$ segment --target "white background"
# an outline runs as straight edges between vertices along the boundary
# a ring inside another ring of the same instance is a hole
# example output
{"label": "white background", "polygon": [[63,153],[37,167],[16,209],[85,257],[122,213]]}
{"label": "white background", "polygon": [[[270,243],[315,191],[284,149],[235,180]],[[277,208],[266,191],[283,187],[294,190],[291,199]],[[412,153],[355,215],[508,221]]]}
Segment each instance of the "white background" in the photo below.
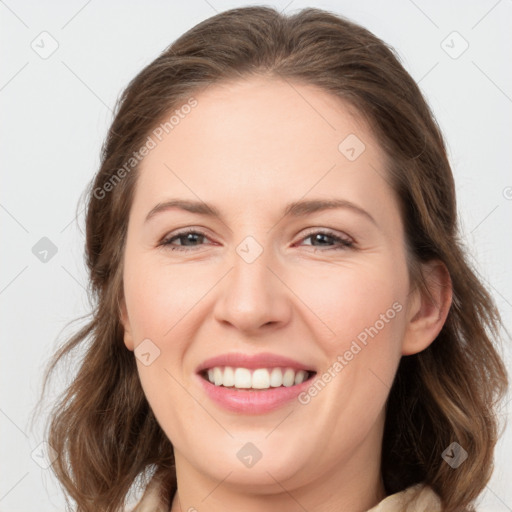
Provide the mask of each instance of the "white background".
{"label": "white background", "polygon": [[[65,326],[73,319],[89,311],[83,256],[83,214],[75,218],[80,195],[99,166],[99,151],[112,117],[115,101],[131,78],[187,29],[218,12],[252,3],[217,0],[190,0],[186,2],[73,0],[66,3],[0,0],[0,43],[1,47],[0,94],[1,119],[0,150],[2,181],[0,190],[1,254],[0,277],[1,344],[0,465],[0,511],[44,511],[64,510],[63,496],[50,470],[40,468],[30,455],[42,441],[42,421],[31,427],[29,421],[40,392],[43,369],[53,350],[74,328]],[[286,0],[268,3],[288,13],[309,6],[331,10],[358,22],[396,48],[407,70],[420,83],[446,138],[457,186],[462,235],[482,276],[488,282],[506,323],[510,327],[512,307],[511,238],[512,186],[512,45],[509,33],[512,26],[512,4],[511,0],[454,1],[450,2],[413,0],[315,1]],[[481,511],[512,511],[512,426],[498,444],[495,474],[482,497]],[[32,253],[32,248],[42,237],[48,237],[59,251],[44,264]],[[30,47],[40,43],[43,30],[58,42],[58,49],[45,60]],[[458,53],[464,41],[451,32],[457,31],[470,46],[459,58],[452,58],[445,50]],[[510,369],[510,347],[506,347],[506,360]],[[511,418],[509,403],[502,416]]]}

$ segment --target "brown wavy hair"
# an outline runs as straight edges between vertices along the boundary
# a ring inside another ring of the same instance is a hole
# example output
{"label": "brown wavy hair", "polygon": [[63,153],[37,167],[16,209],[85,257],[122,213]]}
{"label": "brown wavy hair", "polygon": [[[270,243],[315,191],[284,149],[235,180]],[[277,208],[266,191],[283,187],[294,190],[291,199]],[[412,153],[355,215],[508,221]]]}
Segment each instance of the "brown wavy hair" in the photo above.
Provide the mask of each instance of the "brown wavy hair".
{"label": "brown wavy hair", "polygon": [[[437,258],[446,264],[453,287],[453,302],[442,332],[423,352],[402,358],[388,399],[381,466],[386,492],[390,495],[420,481],[429,484],[441,497],[444,512],[474,510],[474,503],[492,474],[494,449],[499,433],[497,407],[507,388],[507,372],[494,344],[500,337],[502,325],[495,303],[470,264],[459,237],[454,182],[442,135],[426,100],[392,48],[369,31],[336,14],[312,7],[286,17],[271,7],[257,6],[227,10],[196,25],[173,43],[131,81],[116,104],[113,121],[101,151],[101,165],[87,192],[86,253],[93,309],[86,324],[55,353],[48,366],[42,393],[59,362],[80,356],[72,381],[55,404],[47,426],[47,440],[59,456],[52,466],[67,495],[82,512],[118,512],[136,481],[148,483],[149,474],[161,483],[164,501],[169,504],[176,489],[173,447],[156,420],[141,388],[133,353],[125,348],[120,320],[123,256],[130,208],[137,177],[137,166],[120,178],[119,170],[144,144],[151,131],[175,109],[213,83],[263,76],[316,86],[349,103],[367,119],[386,154],[389,179],[399,199],[409,252],[411,275],[421,287],[425,285],[418,264]],[[455,471],[441,457],[442,452],[455,440],[469,453],[469,458]]]}

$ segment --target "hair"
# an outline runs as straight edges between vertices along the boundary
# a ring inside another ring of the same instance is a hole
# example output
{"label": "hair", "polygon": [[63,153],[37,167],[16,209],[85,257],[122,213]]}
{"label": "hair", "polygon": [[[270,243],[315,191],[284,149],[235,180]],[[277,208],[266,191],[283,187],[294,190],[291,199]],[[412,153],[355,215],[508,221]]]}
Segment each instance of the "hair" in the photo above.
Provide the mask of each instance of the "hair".
{"label": "hair", "polygon": [[[395,51],[368,30],[336,14],[312,7],[287,16],[270,7],[256,6],[228,10],[203,21],[185,33],[133,78],[116,103],[114,118],[101,151],[101,164],[87,192],[86,233],[86,257],[93,308],[86,324],[60,347],[49,363],[43,386],[61,361],[81,351],[80,362],[72,381],[56,401],[47,425],[47,440],[59,456],[51,467],[79,511],[121,511],[133,483],[151,473],[161,483],[162,499],[169,503],[177,487],[172,443],[158,424],[141,387],[133,354],[124,346],[119,304],[123,297],[123,258],[128,220],[139,166],[121,175],[120,170],[145,143],[149,134],[171,111],[212,84],[260,76],[317,86],[352,106],[367,120],[387,158],[385,168],[400,205],[405,232],[412,280],[425,289],[421,263],[437,259],[445,264],[451,280],[453,300],[446,322],[437,338],[421,353],[402,357],[387,401],[381,467],[386,492],[391,495],[421,481],[431,486],[441,498],[444,512],[474,510],[474,503],[492,474],[494,448],[499,436],[498,405],[508,386],[506,369],[494,343],[500,339],[503,326],[492,298],[471,264],[459,236],[454,181],[441,131],[417,84],[403,67]],[[470,456],[455,472],[440,456],[453,441],[459,443]]]}

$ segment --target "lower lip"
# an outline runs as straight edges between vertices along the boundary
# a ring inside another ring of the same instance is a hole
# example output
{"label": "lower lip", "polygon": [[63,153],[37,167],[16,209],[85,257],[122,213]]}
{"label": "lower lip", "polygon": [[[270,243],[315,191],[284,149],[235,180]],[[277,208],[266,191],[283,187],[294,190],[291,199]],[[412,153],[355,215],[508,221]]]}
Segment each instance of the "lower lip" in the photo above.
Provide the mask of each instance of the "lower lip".
{"label": "lower lip", "polygon": [[261,390],[228,388],[214,385],[199,375],[198,377],[204,390],[211,399],[224,408],[234,412],[250,414],[260,414],[275,410],[285,405],[296,398],[300,393],[308,388],[311,385],[312,377],[300,384],[287,387],[283,386]]}

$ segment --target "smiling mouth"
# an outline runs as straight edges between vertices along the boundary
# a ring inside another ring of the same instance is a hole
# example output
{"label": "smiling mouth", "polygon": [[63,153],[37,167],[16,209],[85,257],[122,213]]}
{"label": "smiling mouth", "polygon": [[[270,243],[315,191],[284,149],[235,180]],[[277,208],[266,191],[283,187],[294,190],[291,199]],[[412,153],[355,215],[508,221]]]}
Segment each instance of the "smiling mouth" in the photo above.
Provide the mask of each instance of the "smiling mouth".
{"label": "smiling mouth", "polygon": [[317,372],[304,370],[297,370],[287,367],[258,368],[250,369],[242,367],[220,366],[216,366],[200,372],[200,376],[212,384],[216,386],[240,390],[258,390],[262,391],[273,388],[286,387],[290,387],[301,384],[314,376]]}

